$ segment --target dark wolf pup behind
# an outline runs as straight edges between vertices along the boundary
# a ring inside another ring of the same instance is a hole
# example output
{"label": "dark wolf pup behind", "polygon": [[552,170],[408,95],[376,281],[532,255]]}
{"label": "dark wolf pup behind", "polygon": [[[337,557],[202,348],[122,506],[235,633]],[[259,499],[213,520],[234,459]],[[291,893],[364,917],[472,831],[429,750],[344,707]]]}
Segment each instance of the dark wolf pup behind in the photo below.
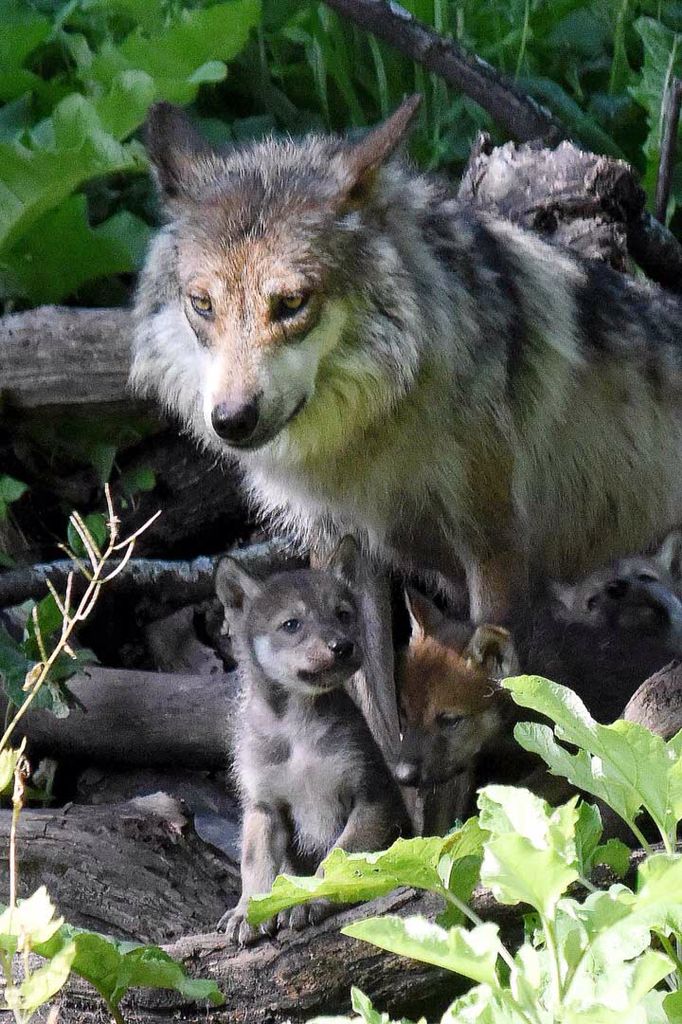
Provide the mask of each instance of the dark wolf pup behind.
{"label": "dark wolf pup behind", "polygon": [[[363,661],[358,639],[362,634],[355,599],[345,580],[353,578],[358,552],[352,537],[344,539],[326,570],[292,570],[259,581],[228,557],[217,567],[216,588],[224,607],[243,686],[240,714],[232,727],[235,756],[234,769],[244,811],[241,866],[242,896],[237,908],[223,917],[229,938],[241,944],[252,942],[261,934],[245,920],[249,896],[268,891],[278,873],[312,872],[334,846],[350,852],[380,850],[412,829],[402,798],[364,719],[343,687]],[[262,930],[273,931],[275,926],[299,928],[329,912],[329,905],[319,900],[284,913]]]}
{"label": "dark wolf pup behind", "polygon": [[414,96],[360,142],[312,135],[297,142],[269,140],[224,153],[215,152],[197,135],[181,110],[160,103],[149,117],[148,148],[170,221],[153,243],[138,293],[132,378],[139,391],[155,394],[211,450],[237,456],[260,510],[304,544],[349,531],[394,565],[420,572],[447,588],[465,568],[474,622],[500,622],[508,618],[515,592],[526,590],[529,569],[557,578],[582,573],[614,556],[640,550],[680,521],[682,511],[681,304],[659,290],[568,254],[513,226],[460,209],[446,185],[389,158],[408,132],[419,102]]}

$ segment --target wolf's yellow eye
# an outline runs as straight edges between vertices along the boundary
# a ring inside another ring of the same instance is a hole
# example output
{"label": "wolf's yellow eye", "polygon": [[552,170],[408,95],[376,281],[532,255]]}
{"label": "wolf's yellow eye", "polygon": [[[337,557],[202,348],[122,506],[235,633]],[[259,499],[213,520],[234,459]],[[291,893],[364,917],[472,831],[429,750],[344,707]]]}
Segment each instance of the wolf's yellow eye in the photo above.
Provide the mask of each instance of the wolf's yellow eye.
{"label": "wolf's yellow eye", "polygon": [[309,299],[309,294],[301,292],[296,293],[281,295],[275,298],[272,308],[272,316],[274,320],[283,320],[292,317],[305,307]]}
{"label": "wolf's yellow eye", "polygon": [[198,293],[189,295],[192,307],[198,314],[205,317],[211,315],[213,311],[212,301],[209,295],[205,293]]}

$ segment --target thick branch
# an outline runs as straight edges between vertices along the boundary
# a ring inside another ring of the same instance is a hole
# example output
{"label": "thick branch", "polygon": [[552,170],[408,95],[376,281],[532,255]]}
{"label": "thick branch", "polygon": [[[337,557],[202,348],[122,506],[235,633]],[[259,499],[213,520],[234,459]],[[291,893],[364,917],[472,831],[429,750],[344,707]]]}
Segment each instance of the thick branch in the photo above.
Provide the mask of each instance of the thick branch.
{"label": "thick branch", "polygon": [[[136,599],[149,595],[155,605],[170,609],[200,602],[215,596],[214,579],[216,566],[221,556],[202,556],[190,561],[178,561],[147,559],[131,559],[107,586],[107,593],[122,597]],[[46,580],[50,580],[59,593],[64,593],[69,572],[74,569],[74,563],[68,559],[10,570],[0,574],[0,608],[19,604],[28,599],[40,599],[48,593]],[[273,542],[266,542],[231,551],[231,555],[254,571],[268,571],[282,562],[285,550],[283,545]],[[74,578],[72,594],[75,599],[85,589],[86,581],[78,572]],[[119,563],[112,559],[108,564],[108,571],[112,573]]]}
{"label": "thick branch", "polygon": [[566,132],[549,111],[519,89],[511,79],[497,71],[481,58],[464,50],[453,40],[444,38],[427,25],[419,21],[397,3],[384,0],[325,0],[328,6],[378,37],[430,71],[439,75],[450,85],[460,89],[477,103],[512,137],[521,141],[540,138],[551,145],[566,137]]}
{"label": "thick branch", "polygon": [[0,396],[14,407],[28,409],[37,407],[131,401],[127,388],[132,324],[130,312],[123,309],[73,309],[62,307],[46,306],[30,311],[9,315],[0,319]]}
{"label": "thick branch", "polygon": [[148,767],[168,766],[212,770],[226,768],[228,758],[228,727],[233,714],[236,679],[233,673],[203,676],[119,670],[93,667],[69,680],[68,686],[82,706],[74,708],[66,718],[58,720],[47,710],[30,710],[22,721],[19,732],[26,735],[34,747],[57,758],[78,758],[86,761]]}

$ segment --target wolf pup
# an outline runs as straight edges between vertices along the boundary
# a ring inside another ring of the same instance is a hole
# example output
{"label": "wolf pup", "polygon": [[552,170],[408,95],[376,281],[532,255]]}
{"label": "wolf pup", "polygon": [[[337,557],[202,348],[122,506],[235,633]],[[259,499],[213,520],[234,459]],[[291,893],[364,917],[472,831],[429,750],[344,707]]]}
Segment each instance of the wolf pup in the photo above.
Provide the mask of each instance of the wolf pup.
{"label": "wolf pup", "polygon": [[139,392],[155,394],[205,446],[238,459],[260,511],[305,545],[349,532],[390,564],[421,574],[447,589],[465,568],[474,622],[505,622],[531,571],[554,578],[578,575],[612,558],[643,549],[682,519],[682,304],[679,299],[597,263],[583,261],[512,225],[460,207],[448,186],[390,158],[405,137],[420,102],[413,96],[381,125],[357,141],[316,135],[297,141],[272,139],[217,153],[196,133],[180,109],[158,103],[150,113],[146,143],[169,221],[151,247],[137,295],[132,380]]}
{"label": "wolf pup", "polygon": [[[242,945],[256,940],[261,933],[246,922],[248,897],[269,890],[277,874],[314,871],[332,847],[357,852],[384,848],[400,835],[411,835],[411,827],[402,797],[361,714],[342,687],[362,663],[358,639],[361,633],[355,599],[346,581],[353,577],[357,549],[351,538],[345,538],[326,570],[294,570],[276,574],[261,583],[228,557],[217,567],[216,588],[224,607],[244,688],[241,710],[234,728],[234,768],[244,810],[241,865],[242,895],[237,907],[222,919],[231,940]],[[263,932],[288,925],[298,929],[330,912],[323,900],[284,913]]]}
{"label": "wolf pup", "polygon": [[579,694],[593,716],[600,722],[611,722],[620,717],[627,702],[644,681],[672,660],[682,658],[682,583],[680,567],[682,559],[682,534],[673,531],[654,554],[620,559],[570,584],[553,582],[534,598],[528,612],[515,623],[515,637],[522,663],[528,670],[569,686]]}
{"label": "wolf pup", "polygon": [[[445,834],[457,818],[464,818],[471,809],[479,760],[496,748],[494,760],[514,760],[511,737],[512,705],[509,694],[498,686],[499,679],[518,674],[519,662],[511,635],[501,627],[485,625],[474,628],[468,623],[448,619],[426,597],[412,591],[407,597],[412,630],[409,645],[398,661],[398,680],[402,735],[399,760],[393,773],[402,786],[418,787],[423,799],[423,833],[428,834]],[[516,760],[529,770],[536,765],[519,755]],[[506,758],[500,751],[501,744],[505,748]]]}

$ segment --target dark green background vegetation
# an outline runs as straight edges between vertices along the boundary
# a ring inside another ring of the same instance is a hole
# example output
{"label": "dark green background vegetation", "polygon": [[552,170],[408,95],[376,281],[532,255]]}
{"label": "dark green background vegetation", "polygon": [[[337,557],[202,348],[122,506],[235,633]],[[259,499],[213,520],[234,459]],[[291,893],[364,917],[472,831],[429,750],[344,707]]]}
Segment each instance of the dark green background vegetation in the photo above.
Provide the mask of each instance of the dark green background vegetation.
{"label": "dark green background vegetation", "polygon": [[[185,2],[174,0],[2,0],[0,7],[0,241],[0,294],[6,311],[54,301],[86,305],[118,304],[127,300],[156,212],[138,132],[151,102],[163,98],[189,106],[205,132],[218,143],[237,142],[273,131],[296,133],[311,129],[344,131],[376,122],[412,90],[423,92],[425,103],[411,151],[420,164],[459,173],[477,128],[496,128],[475,104],[319,4],[298,0],[241,0]],[[619,0],[405,0],[408,10],[519,80],[520,84],[549,105],[581,143],[595,151],[624,156],[640,170],[650,195],[657,166],[661,96],[665,79],[682,68],[678,32],[682,30],[682,2]],[[682,183],[677,174],[670,213],[673,222]]]}

